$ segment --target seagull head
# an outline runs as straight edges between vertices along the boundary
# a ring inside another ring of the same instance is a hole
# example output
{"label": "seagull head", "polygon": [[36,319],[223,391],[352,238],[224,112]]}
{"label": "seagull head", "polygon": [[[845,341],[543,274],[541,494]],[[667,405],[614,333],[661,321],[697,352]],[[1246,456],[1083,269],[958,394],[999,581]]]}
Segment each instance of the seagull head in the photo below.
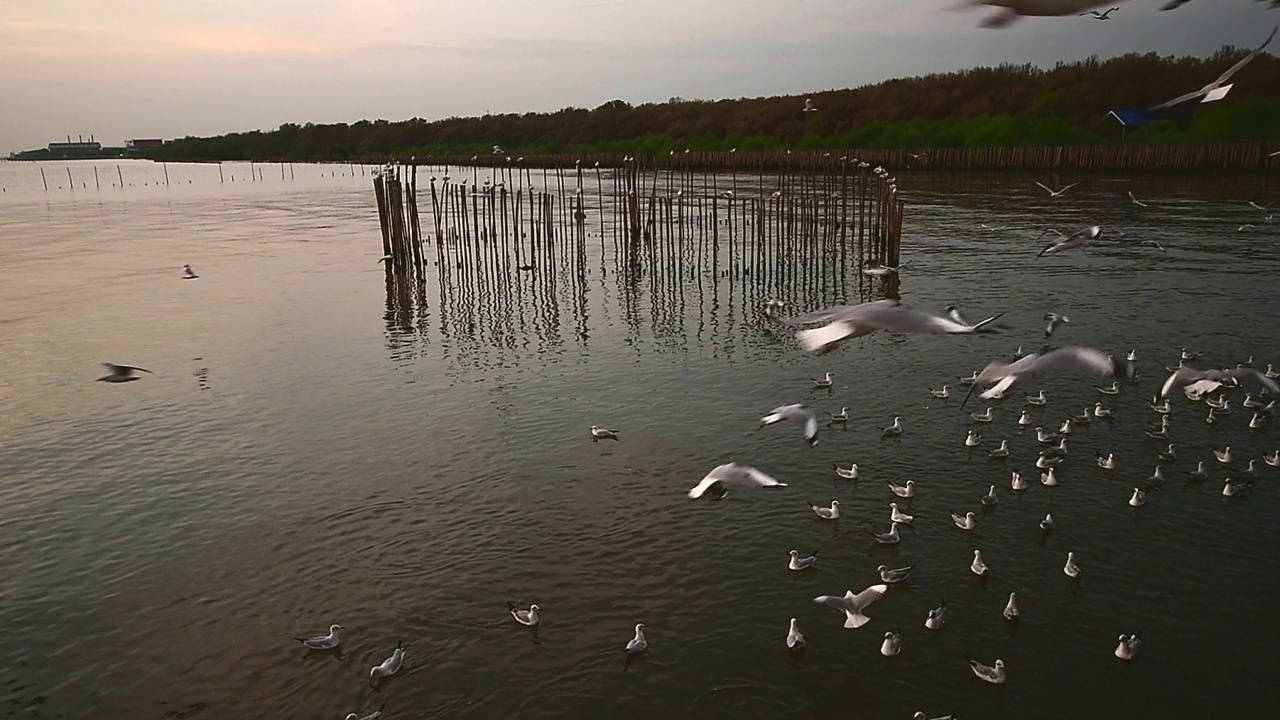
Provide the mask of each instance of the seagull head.
{"label": "seagull head", "polygon": [[344,627],[338,624],[331,624],[329,630],[331,634],[341,629],[345,629]]}
{"label": "seagull head", "polygon": [[535,612],[539,610],[540,610],[539,606],[533,603],[530,607],[530,612]]}

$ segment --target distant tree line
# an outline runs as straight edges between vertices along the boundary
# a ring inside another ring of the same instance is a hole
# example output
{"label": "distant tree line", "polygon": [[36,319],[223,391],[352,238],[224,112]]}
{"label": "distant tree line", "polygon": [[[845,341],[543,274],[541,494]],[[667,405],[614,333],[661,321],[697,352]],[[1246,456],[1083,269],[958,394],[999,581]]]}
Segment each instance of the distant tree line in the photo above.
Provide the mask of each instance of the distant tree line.
{"label": "distant tree line", "polygon": [[[887,81],[859,88],[812,93],[816,112],[802,112],[804,97],[789,96],[711,101],[678,99],[635,106],[617,99],[590,110],[570,107],[548,113],[505,114],[393,122],[382,120],[320,125],[286,124],[271,132],[253,131],[206,138],[184,137],[153,151],[153,158],[169,160],[344,160],[491,152],[495,144],[509,154],[629,152],[662,154],[675,149],[850,148],[906,148],[1094,144],[1122,141],[1122,126],[1108,114],[1109,110],[1147,108],[1208,83],[1248,52],[1227,46],[1208,58],[1130,54],[1103,61],[1095,57],[1046,69],[1011,64]],[[1151,124],[1125,131],[1124,141],[1158,143],[1261,141],[1280,144],[1280,59],[1263,53],[1232,78],[1236,86],[1224,101],[1203,105],[1193,101],[1155,115]]]}

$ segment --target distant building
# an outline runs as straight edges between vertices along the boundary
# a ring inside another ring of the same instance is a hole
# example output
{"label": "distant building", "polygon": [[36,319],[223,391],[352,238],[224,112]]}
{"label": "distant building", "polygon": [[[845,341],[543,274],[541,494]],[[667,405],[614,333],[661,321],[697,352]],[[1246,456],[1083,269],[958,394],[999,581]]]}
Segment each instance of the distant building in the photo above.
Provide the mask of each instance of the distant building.
{"label": "distant building", "polygon": [[141,150],[141,149],[154,148],[163,146],[164,142],[162,139],[134,139],[132,140],[126,141],[126,147]]}
{"label": "distant building", "polygon": [[100,152],[102,148],[101,144],[95,141],[84,142],[84,141],[68,142],[57,142],[49,143],[48,149],[51,153],[60,154],[91,153]]}

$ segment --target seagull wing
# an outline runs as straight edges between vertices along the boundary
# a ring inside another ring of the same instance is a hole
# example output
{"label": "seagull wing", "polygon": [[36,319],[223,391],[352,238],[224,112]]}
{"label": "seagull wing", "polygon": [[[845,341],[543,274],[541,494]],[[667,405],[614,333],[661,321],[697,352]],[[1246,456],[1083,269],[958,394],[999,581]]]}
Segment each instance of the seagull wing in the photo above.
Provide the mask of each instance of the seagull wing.
{"label": "seagull wing", "polygon": [[1165,109],[1199,97],[1206,93],[1205,89],[1200,89],[1175,98],[1167,102],[1151,107],[1149,110],[1153,111]]}
{"label": "seagull wing", "polygon": [[962,325],[968,325],[958,310],[955,306],[948,306],[947,311],[950,318]]}
{"label": "seagull wing", "polygon": [[981,321],[971,326],[975,332],[988,325],[1003,316],[1004,312],[1000,312]]}
{"label": "seagull wing", "polygon": [[1040,187],[1051,194],[1053,194],[1053,190],[1038,181],[1034,181],[1036,185]]}
{"label": "seagull wing", "polygon": [[1071,188],[1079,184],[1078,182],[1067,185],[1058,192],[1062,193]]}
{"label": "seagull wing", "polygon": [[860,321],[879,326],[892,332],[903,334],[936,334],[973,333],[973,328],[950,319],[900,306],[871,308],[861,316]]}
{"label": "seagull wing", "polygon": [[1277,25],[1272,31],[1264,42],[1257,48],[1230,68],[1219,77],[1215,84],[1220,85],[1224,83],[1261,53],[1270,43],[1280,29],[1280,25]]}
{"label": "seagull wing", "polygon": [[1023,372],[1033,374],[1049,370],[1072,369],[1101,374],[1115,374],[1116,368],[1114,360],[1108,355],[1092,348],[1077,346],[1065,346],[1039,356],[1029,364]]}
{"label": "seagull wing", "polygon": [[1264,373],[1252,368],[1236,368],[1224,371],[1222,375],[1226,377],[1238,378],[1247,377],[1252,377],[1257,378],[1271,393],[1280,392],[1280,386],[1271,378],[1267,377]]}
{"label": "seagull wing", "polygon": [[868,587],[856,595],[848,591],[845,597],[851,610],[858,612],[864,609],[877,600],[881,598],[887,593],[889,588],[886,584],[877,584]]}

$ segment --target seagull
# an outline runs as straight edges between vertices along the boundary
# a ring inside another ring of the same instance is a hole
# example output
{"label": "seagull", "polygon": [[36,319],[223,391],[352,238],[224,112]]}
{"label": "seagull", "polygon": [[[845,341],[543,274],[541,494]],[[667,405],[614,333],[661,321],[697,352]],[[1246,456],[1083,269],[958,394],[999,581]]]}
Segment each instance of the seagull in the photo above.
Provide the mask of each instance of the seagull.
{"label": "seagull", "polygon": [[1251,485],[1250,481],[1244,481],[1236,482],[1231,479],[1227,479],[1224,484],[1223,489],[1221,494],[1226,497],[1234,497],[1242,495],[1247,492]]}
{"label": "seagull", "polygon": [[951,511],[951,517],[955,525],[960,529],[968,531],[972,531],[976,529],[976,523],[975,514],[971,511],[961,515],[954,511]]}
{"label": "seagull", "polygon": [[507,602],[507,608],[512,616],[518,623],[528,626],[536,626],[540,623],[539,613],[540,607],[533,603],[528,610],[524,610],[518,609],[513,603]]}
{"label": "seagull", "polygon": [[1054,522],[1052,518],[1051,514],[1046,514],[1045,518],[1039,522],[1039,527],[1044,531],[1051,531],[1054,527]]}
{"label": "seagull", "polygon": [[816,388],[830,388],[833,384],[831,372],[826,372],[824,378],[811,378]]}
{"label": "seagull", "polygon": [[988,399],[997,391],[1003,392],[1025,378],[1050,370],[1079,370],[1101,375],[1118,376],[1125,371],[1112,357],[1092,348],[1077,346],[1064,346],[1042,354],[1033,353],[1008,364],[993,362],[986,366],[962,403],[962,408],[978,383],[996,383],[990,388],[979,395],[984,399]]}
{"label": "seagull", "polygon": [[1097,418],[1103,418],[1113,416],[1113,411],[1103,406],[1100,401],[1093,406],[1093,415]]}
{"label": "seagull", "polygon": [[992,5],[1002,8],[999,13],[984,20],[980,25],[985,28],[1004,28],[1024,16],[1064,16],[1078,14],[1085,10],[1103,6],[1115,0],[1105,0],[1101,2],[1094,0],[964,0],[962,7],[978,5]]}
{"label": "seagull", "polygon": [[1156,400],[1160,399],[1157,397],[1152,399],[1154,401],[1148,405],[1155,413],[1167,414],[1169,411],[1169,405],[1167,399],[1159,402],[1153,402]]}
{"label": "seagull", "polygon": [[590,429],[593,440],[609,439],[618,440],[618,431],[600,427],[593,424]]}
{"label": "seagull", "polygon": [[784,421],[791,420],[801,424],[804,438],[811,447],[818,443],[818,425],[814,413],[805,404],[792,404],[775,408],[767,415],[761,418],[759,427],[761,428]]}
{"label": "seagull", "polygon": [[812,98],[806,98],[803,110],[805,112],[814,112],[818,110],[814,105]]}
{"label": "seagull", "polygon": [[1191,479],[1198,480],[1207,479],[1208,475],[1203,461],[1198,461],[1197,468],[1189,472],[1188,474]]}
{"label": "seagull", "polygon": [[1142,202],[1137,199],[1132,191],[1128,191],[1128,195],[1134,205],[1141,207],[1147,207],[1147,204]]}
{"label": "seagull", "polygon": [[971,448],[976,447],[981,444],[981,435],[972,430],[969,430],[964,441],[964,446]]}
{"label": "seagull", "polygon": [[1277,451],[1272,454],[1263,454],[1263,460],[1267,465],[1275,467],[1280,467],[1280,451]]}
{"label": "seagull", "polygon": [[1037,254],[1036,258],[1046,255],[1061,253],[1082,246],[1089,240],[1094,240],[1101,236],[1102,232],[1100,226],[1095,225],[1081,230],[1056,243],[1051,244],[1045,247]]}
{"label": "seagull", "polygon": [[702,497],[709,490],[715,488],[718,495],[722,497],[726,491],[725,485],[736,485],[746,487],[785,487],[787,483],[781,483],[754,467],[730,463],[717,466],[711,471],[694,487],[688,491],[689,497],[695,499]]}
{"label": "seagull", "polygon": [[839,508],[840,504],[838,500],[832,500],[830,507],[819,506],[808,502],[809,507],[818,518],[828,520],[839,520]]}
{"label": "seagull", "polygon": [[890,631],[885,633],[883,641],[880,650],[881,654],[887,657],[892,657],[897,655],[901,652],[902,642],[901,634],[896,631]]}
{"label": "seagull", "polygon": [[1066,562],[1063,568],[1063,572],[1069,577],[1074,578],[1078,578],[1082,572],[1075,560],[1074,553],[1069,551]]}
{"label": "seagull", "polygon": [[189,264],[183,265],[183,279],[196,279],[199,277],[193,270]]}
{"label": "seagull", "polygon": [[635,636],[629,641],[625,647],[625,652],[635,654],[644,652],[647,648],[647,641],[643,631],[646,626],[642,623],[635,624]]}
{"label": "seagull", "polygon": [[1245,477],[1255,477],[1257,474],[1257,459],[1250,459],[1245,469],[1236,471],[1236,474]]}
{"label": "seagull", "polygon": [[809,556],[801,558],[798,552],[794,549],[789,552],[790,558],[788,565],[788,570],[797,571],[808,569],[816,562],[818,551],[816,550]]}
{"label": "seagull", "polygon": [[971,669],[978,678],[987,682],[997,684],[1004,684],[1006,681],[1006,677],[1003,660],[996,659],[994,666],[988,666],[971,659],[969,662]]}
{"label": "seagull", "polygon": [[1053,335],[1057,328],[1062,324],[1071,322],[1067,316],[1049,312],[1044,316],[1044,320],[1048,321],[1045,331],[1045,337],[1047,338]]}
{"label": "seagull", "polygon": [[892,483],[888,483],[889,488],[893,494],[899,497],[908,498],[914,497],[915,492],[914,488],[915,486],[914,481],[909,480],[903,485],[899,486]]}
{"label": "seagull", "polygon": [[988,567],[984,561],[979,550],[974,550],[974,558],[969,569],[976,575],[981,576],[985,576],[989,571]]}
{"label": "seagull", "polygon": [[1067,185],[1060,190],[1055,191],[1039,182],[1035,180],[1035,184],[1048,192],[1050,197],[1053,198],[1061,197],[1067,190],[1079,184],[1078,182]]}
{"label": "seagull", "polygon": [[989,451],[989,458],[995,458],[995,459],[1008,457],[1010,453],[1007,440],[1001,440],[1001,445],[997,448]]}
{"label": "seagull", "polygon": [[1252,429],[1257,429],[1263,427],[1263,422],[1262,418],[1259,414],[1255,412],[1252,416],[1247,426]]}
{"label": "seagull", "polygon": [[1201,98],[1201,103],[1218,100],[1225,96],[1232,86],[1226,82],[1236,73],[1261,53],[1275,36],[1280,26],[1276,27],[1261,45],[1220,75],[1217,79],[1198,90],[1183,95],[1151,108],[1151,111],[1165,109],[1196,98]]}
{"label": "seagull", "polygon": [[1051,444],[1055,442],[1059,439],[1058,435],[1053,433],[1049,433],[1041,427],[1036,428],[1037,441],[1041,444]]}
{"label": "seagull", "polygon": [[1232,463],[1233,459],[1230,446],[1227,446],[1221,451],[1214,449],[1213,452],[1218,462],[1225,465],[1228,465]]}
{"label": "seagull", "polygon": [[1073,424],[1086,425],[1091,424],[1093,417],[1093,407],[1086,407],[1082,414],[1077,415],[1075,414],[1069,415],[1069,419]]}
{"label": "seagull", "polygon": [[1153,245],[1163,253],[1167,253],[1167,250],[1162,244],[1155,240],[1144,240],[1139,244],[1149,244]]}
{"label": "seagull", "polygon": [[956,305],[949,305],[945,308],[949,317],[957,323],[963,326],[970,328],[976,331],[986,327],[1001,317],[1004,313],[998,313],[974,324],[969,323],[963,318]]}
{"label": "seagull", "polygon": [[898,530],[898,524],[895,522],[891,524],[890,531],[883,533],[869,533],[879,544],[896,544],[900,542],[900,536]]}
{"label": "seagull", "polygon": [[1007,603],[1002,613],[1005,618],[1009,620],[1015,620],[1021,615],[1017,604],[1015,592],[1011,592]]}
{"label": "seagull", "polygon": [[1022,491],[1028,488],[1028,484],[1027,483],[1018,472],[1014,471],[1011,474],[1011,489],[1015,491]]}
{"label": "seagull", "polygon": [[911,524],[915,516],[900,512],[897,503],[891,502],[890,507],[891,512],[890,517],[892,523]]}
{"label": "seagull", "polygon": [[103,362],[103,367],[107,369],[108,374],[97,379],[99,381],[114,383],[120,383],[129,382],[141,379],[135,372],[144,372],[150,374],[155,374],[144,368],[134,366]]}
{"label": "seagull", "polygon": [[405,652],[404,646],[402,642],[398,642],[396,647],[392,654],[381,663],[370,670],[370,679],[382,677],[388,677],[397,673],[401,668],[403,663]]}
{"label": "seagull", "polygon": [[1032,424],[1032,420],[1029,414],[1026,410],[1023,410],[1017,422],[1018,426],[1026,426]]}
{"label": "seagull", "polygon": [[1145,504],[1146,497],[1146,493],[1139,488],[1133,488],[1133,494],[1128,503],[1131,507],[1140,507]]}
{"label": "seagull", "polygon": [[337,631],[343,629],[343,625],[333,624],[329,628],[329,634],[325,635],[306,637],[296,637],[296,639],[308,648],[315,650],[331,650],[337,648],[341,642]]}
{"label": "seagull", "polygon": [[1047,397],[1044,391],[1040,390],[1036,395],[1026,395],[1026,401],[1029,405],[1036,406],[1042,406],[1047,404]]}
{"label": "seagull", "polygon": [[1061,458],[1051,455],[1046,451],[1041,451],[1037,458],[1035,465],[1038,469],[1047,470],[1052,468],[1061,462]]}
{"label": "seagull", "polygon": [[925,625],[926,628],[932,630],[939,630],[943,628],[945,624],[946,603],[945,599],[940,601],[939,607],[929,611]]}
{"label": "seagull", "polygon": [[827,413],[830,417],[830,423],[843,423],[847,422],[849,418],[848,409],[847,407],[842,407],[841,413]]}
{"label": "seagull", "polygon": [[1204,380],[1219,382],[1225,379],[1256,378],[1271,392],[1280,392],[1280,387],[1274,379],[1267,377],[1264,373],[1252,368],[1238,368],[1222,370],[1213,369],[1205,370],[1198,370],[1188,366],[1179,368],[1170,375],[1162,387],[1160,393],[1160,397],[1166,397],[1171,389],[1176,386],[1189,384]]}
{"label": "seagull", "polygon": [[996,493],[996,485],[990,485],[988,493],[980,497],[980,501],[983,506],[995,506],[998,502],[998,497]]}
{"label": "seagull", "polygon": [[797,340],[807,352],[828,352],[845,340],[870,334],[882,330],[900,334],[970,334],[984,331],[987,325],[995,316],[975,325],[970,325],[903,306],[895,300],[882,300],[851,306],[836,306],[787,320],[788,324],[826,323],[821,327],[801,330],[796,333]]}
{"label": "seagull", "polygon": [[1110,20],[1110,14],[1118,10],[1118,7],[1112,7],[1101,13],[1095,10],[1088,11],[1087,13],[1081,13],[1080,16],[1089,15],[1093,16],[1097,20]]}
{"label": "seagull", "polygon": [[894,569],[889,569],[884,565],[880,565],[877,569],[882,582],[888,585],[894,585],[905,581],[912,571],[915,566],[914,564],[905,567]]}
{"label": "seagull", "polygon": [[1095,452],[1096,462],[1098,467],[1105,470],[1114,470],[1115,468],[1114,453],[1109,453],[1105,456]]}
{"label": "seagull", "polygon": [[901,435],[903,431],[903,425],[902,427],[901,417],[895,417],[892,425],[880,428],[882,431],[882,437],[889,436],[894,436]]}
{"label": "seagull", "polygon": [[932,397],[940,399],[946,399],[950,397],[950,391],[951,387],[949,384],[945,384],[939,389],[929,389]]}
{"label": "seagull", "polygon": [[1120,390],[1118,381],[1114,381],[1110,386],[1094,386],[1101,393],[1107,395],[1119,395]]}
{"label": "seagull", "polygon": [[788,634],[786,640],[786,644],[789,649],[802,649],[806,643],[804,637],[799,631],[796,618],[791,618]]}
{"label": "seagull", "polygon": [[850,480],[857,480],[859,475],[859,469],[857,464],[851,464],[848,469],[838,465],[832,465],[838,477]]}
{"label": "seagull", "polygon": [[1048,487],[1055,487],[1058,483],[1053,467],[1050,467],[1046,472],[1041,474],[1040,483]]}
{"label": "seagull", "polygon": [[981,414],[970,414],[974,422],[983,423],[991,423],[993,420],[993,408],[989,407]]}
{"label": "seagull", "polygon": [[868,587],[856,595],[848,590],[844,596],[825,595],[814,598],[814,602],[827,607],[842,611],[845,615],[844,627],[848,629],[860,628],[871,620],[863,612],[867,607],[885,595],[889,589],[887,584],[876,584]]}
{"label": "seagull", "polygon": [[957,717],[953,714],[943,716],[939,716],[931,719],[924,713],[918,710],[913,716],[913,720],[957,720]]}
{"label": "seagull", "polygon": [[1131,660],[1135,659],[1141,647],[1141,640],[1138,633],[1130,635],[1121,634],[1119,637],[1119,642],[1114,652],[1115,656],[1120,659],[1127,660]]}
{"label": "seagull", "polygon": [[912,261],[901,262],[896,266],[890,266],[886,265],[880,260],[876,258],[868,258],[863,264],[862,273],[867,276],[872,277],[885,276],[897,272],[908,264]]}

